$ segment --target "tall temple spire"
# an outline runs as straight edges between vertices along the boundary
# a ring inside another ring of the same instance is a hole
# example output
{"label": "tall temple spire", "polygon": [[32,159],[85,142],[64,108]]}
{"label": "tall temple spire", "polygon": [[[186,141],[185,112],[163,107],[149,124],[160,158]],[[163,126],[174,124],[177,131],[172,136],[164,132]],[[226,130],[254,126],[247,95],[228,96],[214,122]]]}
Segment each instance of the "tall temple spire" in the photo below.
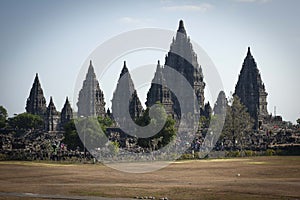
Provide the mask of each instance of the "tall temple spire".
{"label": "tall temple spire", "polygon": [[262,81],[261,76],[257,67],[257,65],[250,51],[250,47],[248,47],[247,55],[244,60],[238,81],[235,88],[235,94],[240,98],[242,103],[246,106],[250,115],[255,121],[255,127],[258,128],[258,121],[264,117],[268,115],[266,97],[267,99],[267,92],[265,91],[265,87]]}
{"label": "tall temple spire", "polygon": [[[170,48],[165,60],[165,65],[175,70],[184,76],[194,90],[194,92],[196,95],[195,104],[189,106],[194,106],[194,110],[196,111],[204,108],[204,90],[205,86],[204,79],[201,67],[198,63],[197,56],[193,49],[193,47],[189,38],[186,33],[182,19],[179,23],[179,27],[176,36],[175,40],[172,41]],[[176,97],[172,94],[173,108],[174,112],[179,118],[181,114],[179,102]],[[169,76],[168,73],[164,73],[164,78],[170,80],[174,83],[178,83],[178,88],[183,88],[178,78]],[[184,91],[181,92],[184,93]]]}
{"label": "tall temple spire", "polygon": [[216,102],[214,106],[213,111],[215,115],[225,115],[226,113],[226,111],[228,103],[226,96],[224,91],[220,91],[217,98]]}
{"label": "tall temple spire", "polygon": [[90,61],[90,63],[86,77],[83,83],[82,89],[80,90],[77,104],[78,108],[78,115],[79,117],[84,116],[84,117],[93,116],[100,116],[104,117],[105,115],[105,106],[104,95],[101,89],[100,88],[99,83],[96,77],[92,63],[92,61]]}
{"label": "tall temple spire", "polygon": [[45,114],[46,110],[46,102],[41,85],[38,77],[38,73],[37,72],[32,87],[33,88],[31,88],[29,97],[27,98],[26,107],[26,112],[29,113],[38,115],[42,116]]}
{"label": "tall temple spire", "polygon": [[51,115],[55,114],[59,114],[58,113],[54,104],[52,96],[50,96],[50,100],[49,104],[47,108],[47,114],[53,114]]}
{"label": "tall temple spire", "polygon": [[[143,109],[140,101],[138,97],[132,80],[125,61],[124,60],[124,64],[120,74],[120,77],[118,81],[116,89],[114,92],[112,102],[112,114],[115,119],[120,116],[116,116],[116,112],[119,115],[126,116],[126,111],[127,113],[129,109],[129,113],[132,119],[134,119],[137,117],[141,116]],[[126,123],[125,120],[124,123]]]}
{"label": "tall temple spire", "polygon": [[64,127],[65,124],[70,121],[73,117],[73,111],[71,107],[70,103],[68,99],[68,97],[66,97],[66,100],[61,112],[61,127]]}
{"label": "tall temple spire", "polygon": [[47,131],[58,131],[59,117],[59,116],[53,101],[52,97],[51,95],[50,100],[49,105],[48,105],[45,118],[45,127]]}
{"label": "tall temple spire", "polygon": [[135,119],[141,116],[142,116],[143,108],[142,106],[136,90],[134,90],[133,94],[131,96],[129,103],[129,112],[132,119]]}
{"label": "tall temple spire", "polygon": [[171,92],[166,86],[165,78],[163,73],[163,69],[161,65],[160,66],[160,61],[158,60],[156,71],[154,75],[154,77],[152,81],[151,86],[147,94],[147,98],[146,105],[148,107],[150,107],[155,104],[158,103],[162,104],[167,114],[172,115],[174,114],[172,107],[173,105],[171,97]]}

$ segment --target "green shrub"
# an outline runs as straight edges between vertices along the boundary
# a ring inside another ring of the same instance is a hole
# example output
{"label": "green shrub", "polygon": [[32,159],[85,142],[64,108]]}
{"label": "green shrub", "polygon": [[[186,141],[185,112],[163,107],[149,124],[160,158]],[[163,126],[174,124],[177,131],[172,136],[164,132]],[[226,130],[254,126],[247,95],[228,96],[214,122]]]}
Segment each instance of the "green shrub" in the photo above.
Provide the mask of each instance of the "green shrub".
{"label": "green shrub", "polygon": [[194,159],[194,156],[191,154],[182,154],[180,158],[179,159],[181,160]]}
{"label": "green shrub", "polygon": [[267,149],[265,153],[266,156],[271,156],[275,155],[276,151],[275,153],[275,150],[271,149]]}
{"label": "green shrub", "polygon": [[246,150],[245,152],[244,150],[245,156],[249,157],[254,156],[256,155],[254,151],[250,150]]}
{"label": "green shrub", "polygon": [[226,152],[226,157],[240,157],[241,156],[240,151],[230,151]]}
{"label": "green shrub", "polygon": [[3,154],[0,153],[0,161],[4,161],[9,159],[8,158],[7,155]]}
{"label": "green shrub", "polygon": [[278,155],[284,155],[284,152],[280,149],[276,149],[275,154]]}

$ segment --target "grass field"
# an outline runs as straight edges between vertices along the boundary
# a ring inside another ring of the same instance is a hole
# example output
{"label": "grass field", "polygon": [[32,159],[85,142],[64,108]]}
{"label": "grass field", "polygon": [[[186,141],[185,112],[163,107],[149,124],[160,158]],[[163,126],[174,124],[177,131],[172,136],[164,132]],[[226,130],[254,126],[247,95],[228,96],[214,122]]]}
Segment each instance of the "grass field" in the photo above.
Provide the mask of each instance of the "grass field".
{"label": "grass field", "polygon": [[[0,162],[0,199],[71,199],[75,196],[81,196],[104,197],[124,197],[131,198],[137,196],[144,196],[167,197],[174,200],[193,199],[300,199],[300,157],[277,157],[257,157],[233,159],[202,160],[186,161],[178,161],[161,170],[149,173],[141,174],[134,174],[117,171],[100,164],[65,164],[30,162]],[[58,195],[56,196],[30,196],[23,197],[13,194],[19,194],[28,193],[48,195]]]}

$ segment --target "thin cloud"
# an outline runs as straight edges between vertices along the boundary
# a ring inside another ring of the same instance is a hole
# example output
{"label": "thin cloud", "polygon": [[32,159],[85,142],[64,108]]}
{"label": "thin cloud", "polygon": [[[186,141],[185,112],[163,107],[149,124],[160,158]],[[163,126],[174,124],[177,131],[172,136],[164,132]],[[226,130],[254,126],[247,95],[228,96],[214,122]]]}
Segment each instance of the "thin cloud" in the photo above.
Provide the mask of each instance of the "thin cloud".
{"label": "thin cloud", "polygon": [[170,11],[188,11],[188,12],[192,11],[205,12],[210,9],[213,8],[213,5],[208,3],[202,3],[204,4],[194,5],[184,5],[170,6],[166,6],[162,7],[163,10]]}
{"label": "thin cloud", "polygon": [[171,0],[160,0],[160,3],[165,3],[163,4],[167,3],[171,3],[173,1]]}
{"label": "thin cloud", "polygon": [[267,3],[273,1],[271,0],[233,0],[234,2],[243,3]]}
{"label": "thin cloud", "polygon": [[141,20],[136,18],[128,17],[123,17],[117,20],[120,21],[118,22],[125,24],[136,24],[141,23]]}
{"label": "thin cloud", "polygon": [[154,19],[148,19],[136,18],[125,16],[127,17],[122,17],[118,19],[118,21],[120,24],[131,25],[146,25],[154,21],[152,20]]}

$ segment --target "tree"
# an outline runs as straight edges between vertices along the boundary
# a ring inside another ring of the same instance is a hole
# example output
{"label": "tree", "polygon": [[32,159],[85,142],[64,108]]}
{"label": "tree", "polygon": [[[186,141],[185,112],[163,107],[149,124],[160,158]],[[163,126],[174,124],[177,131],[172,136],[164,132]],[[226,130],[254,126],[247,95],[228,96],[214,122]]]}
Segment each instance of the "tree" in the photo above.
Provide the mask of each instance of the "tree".
{"label": "tree", "polygon": [[106,131],[107,127],[111,127],[113,124],[113,120],[109,117],[103,117],[99,116],[98,119],[98,121],[100,125],[102,130],[106,133]]}
{"label": "tree", "polygon": [[[68,148],[74,150],[78,147],[82,150],[83,150],[84,145],[90,149],[98,147],[102,147],[106,144],[107,140],[106,136],[102,133],[106,132],[106,128],[112,125],[113,121],[110,118],[106,117],[91,118],[92,118],[75,119],[76,121],[72,120],[65,125],[64,128],[65,133],[63,142],[68,145]],[[79,131],[80,135],[77,135]]]}
{"label": "tree", "polygon": [[176,136],[175,121],[171,116],[168,116],[166,120],[166,122],[162,130],[156,135],[155,134],[155,138],[162,138],[161,142],[159,142],[157,147],[160,148],[169,144],[175,137]]}
{"label": "tree", "polygon": [[64,129],[65,133],[64,134],[64,138],[62,142],[66,144],[68,147],[69,148],[67,149],[76,150],[78,146],[82,151],[83,149],[83,144],[77,132],[76,127],[73,119],[65,124]]}
{"label": "tree", "polygon": [[297,118],[297,123],[300,127],[300,118],[298,120]]}
{"label": "tree", "polygon": [[27,129],[25,130],[34,129],[42,129],[43,127],[43,120],[40,116],[31,114],[29,113],[23,113],[11,118],[10,118],[8,122],[10,126],[19,129]]}
{"label": "tree", "polygon": [[235,95],[231,101],[232,101],[232,105],[228,106],[226,115],[225,122],[222,133],[224,138],[225,137],[226,137],[232,140],[233,146],[236,150],[237,146],[238,142],[242,148],[242,145],[243,147],[242,140],[245,135],[246,134],[251,132],[254,125],[254,120],[252,119],[247,111],[247,108],[241,103],[239,98]]}
{"label": "tree", "polygon": [[104,125],[99,123],[98,119],[94,117],[86,117],[84,118],[80,118],[75,121],[78,134],[80,135],[81,140],[83,140],[83,143],[85,147],[91,150],[96,148],[103,147],[104,147],[108,140],[102,128]]}
{"label": "tree", "polygon": [[0,106],[0,128],[4,128],[6,125],[8,114],[7,115],[7,110],[2,106]]}
{"label": "tree", "polygon": [[155,135],[147,138],[138,138],[138,145],[142,147],[147,148],[158,149],[168,144],[175,138],[176,134],[175,125],[175,121],[171,116],[167,116],[165,112],[163,112],[163,106],[159,106],[154,109],[157,109],[152,112],[154,112],[157,119],[155,120],[150,118],[149,113],[149,108],[146,109],[146,110],[141,117],[136,120],[136,123],[140,126],[146,126],[151,123],[153,123],[160,127],[162,122],[165,122],[162,129]]}

